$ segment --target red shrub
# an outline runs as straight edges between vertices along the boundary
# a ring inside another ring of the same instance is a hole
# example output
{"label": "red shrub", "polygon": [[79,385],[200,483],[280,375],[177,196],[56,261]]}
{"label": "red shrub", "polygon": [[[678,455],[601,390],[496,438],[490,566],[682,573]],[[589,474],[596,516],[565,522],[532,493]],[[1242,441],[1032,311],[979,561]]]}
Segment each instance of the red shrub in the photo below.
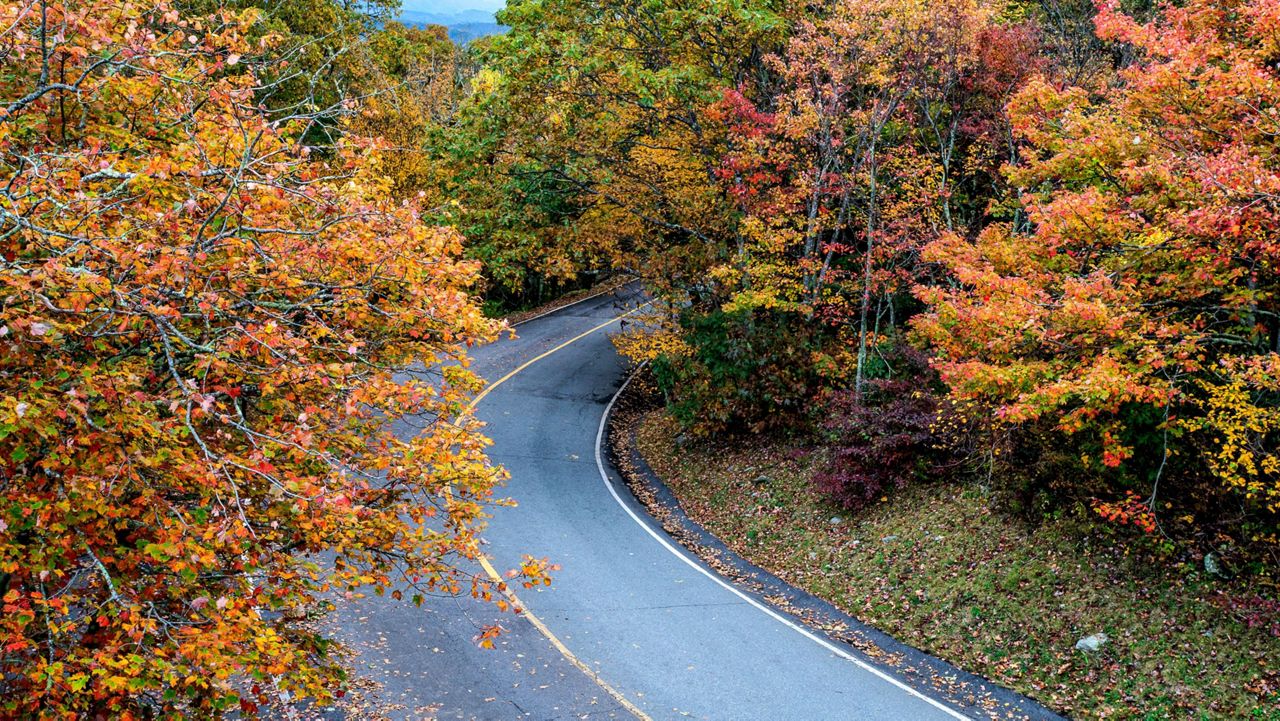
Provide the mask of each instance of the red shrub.
{"label": "red shrub", "polygon": [[1272,636],[1280,637],[1280,600],[1267,599],[1260,596],[1245,597],[1220,594],[1214,598],[1214,604],[1233,615],[1249,628],[1254,629],[1260,628],[1269,632]]}
{"label": "red shrub", "polygon": [[828,420],[823,426],[832,436],[832,452],[825,468],[814,477],[816,486],[844,508],[856,510],[938,468],[941,460],[933,429],[939,408],[939,399],[931,390],[930,376],[924,356],[913,350],[900,348],[890,357],[890,365],[902,365],[894,377],[871,381],[861,396],[852,391],[833,393],[827,397]]}

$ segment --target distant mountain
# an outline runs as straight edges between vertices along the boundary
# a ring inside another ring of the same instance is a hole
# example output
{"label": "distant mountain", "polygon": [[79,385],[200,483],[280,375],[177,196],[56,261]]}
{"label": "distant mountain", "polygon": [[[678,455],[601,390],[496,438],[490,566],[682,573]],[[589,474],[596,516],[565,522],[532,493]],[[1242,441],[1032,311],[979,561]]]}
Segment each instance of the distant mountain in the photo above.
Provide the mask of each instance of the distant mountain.
{"label": "distant mountain", "polygon": [[400,21],[406,24],[421,25],[431,24],[447,26],[466,23],[495,23],[494,12],[474,9],[460,11],[452,13],[423,11],[405,9],[400,12]]}
{"label": "distant mountain", "polygon": [[410,26],[423,27],[427,25],[440,25],[446,27],[450,38],[459,45],[464,45],[473,40],[487,36],[506,33],[507,27],[497,23],[492,12],[481,10],[467,10],[455,13],[444,13],[407,10],[402,10],[399,18],[400,22]]}
{"label": "distant mountain", "polygon": [[464,45],[474,40],[488,36],[504,34],[510,28],[493,22],[486,23],[464,23],[447,26],[449,36],[457,45]]}

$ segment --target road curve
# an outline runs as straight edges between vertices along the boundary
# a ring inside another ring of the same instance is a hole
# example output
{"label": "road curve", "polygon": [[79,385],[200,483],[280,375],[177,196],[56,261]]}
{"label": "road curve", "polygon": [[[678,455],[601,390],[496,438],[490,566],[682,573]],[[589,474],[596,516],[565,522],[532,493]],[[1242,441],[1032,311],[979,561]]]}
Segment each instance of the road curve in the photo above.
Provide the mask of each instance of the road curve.
{"label": "road curve", "polygon": [[[487,394],[476,409],[494,443],[490,455],[513,476],[506,491],[519,505],[498,510],[486,535],[494,567],[515,568],[524,554],[550,558],[561,566],[550,589],[519,592],[522,602],[545,627],[466,599],[433,599],[422,609],[376,597],[345,605],[332,616],[333,630],[359,652],[354,670],[382,685],[376,696],[385,715],[395,718],[486,719],[704,719],[720,721],[928,720],[966,717],[806,630],[725,582],[664,537],[629,497],[610,485],[597,461],[597,438],[606,409],[624,378],[624,367],[606,335],[618,325],[606,323],[639,302],[625,290],[579,303],[519,326],[519,337],[477,349],[474,368],[487,379],[507,378]],[[472,641],[478,627],[497,620],[508,630],[494,651],[479,650]],[[510,372],[558,347],[509,378]]]}

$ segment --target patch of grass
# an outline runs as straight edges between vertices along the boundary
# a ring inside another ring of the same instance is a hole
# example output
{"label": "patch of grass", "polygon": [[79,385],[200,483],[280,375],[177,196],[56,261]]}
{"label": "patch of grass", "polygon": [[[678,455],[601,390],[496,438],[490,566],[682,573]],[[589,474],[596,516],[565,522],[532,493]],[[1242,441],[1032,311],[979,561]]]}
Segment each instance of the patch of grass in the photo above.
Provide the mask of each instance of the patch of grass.
{"label": "patch of grass", "polygon": [[[1221,585],[1193,565],[1170,565],[1120,547],[1090,524],[1064,517],[1032,529],[995,511],[978,487],[937,484],[908,489],[854,516],[841,512],[813,490],[808,479],[816,459],[806,449],[755,440],[742,449],[677,444],[678,427],[662,410],[647,415],[637,430],[641,453],[678,496],[689,514],[744,557],[903,641],[1030,696],[1076,719],[1253,719],[1280,721],[1280,641],[1262,629],[1250,629],[1210,601]],[[1095,655],[1074,650],[1078,638],[1103,631],[1111,640]]]}

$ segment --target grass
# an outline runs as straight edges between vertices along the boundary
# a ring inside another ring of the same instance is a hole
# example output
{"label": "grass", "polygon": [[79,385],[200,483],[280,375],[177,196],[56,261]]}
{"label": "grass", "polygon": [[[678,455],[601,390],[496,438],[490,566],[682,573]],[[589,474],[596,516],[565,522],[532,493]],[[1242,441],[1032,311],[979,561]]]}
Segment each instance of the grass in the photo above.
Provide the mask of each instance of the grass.
{"label": "grass", "polygon": [[[810,488],[808,476],[816,455],[808,449],[752,439],[750,447],[724,449],[677,443],[678,427],[663,411],[653,411],[638,425],[639,446],[647,461],[681,499],[687,513],[744,557],[903,641],[1030,696],[1070,717],[1108,719],[1258,719],[1280,721],[1280,641],[1262,629],[1250,629],[1210,601],[1222,584],[1193,565],[1171,565],[1131,550],[1093,525],[1067,517],[1052,519],[1033,529],[996,511],[978,487],[935,484],[906,489],[854,517],[840,512]],[[1104,631],[1111,639],[1096,655],[1073,650],[1078,638]]]}

